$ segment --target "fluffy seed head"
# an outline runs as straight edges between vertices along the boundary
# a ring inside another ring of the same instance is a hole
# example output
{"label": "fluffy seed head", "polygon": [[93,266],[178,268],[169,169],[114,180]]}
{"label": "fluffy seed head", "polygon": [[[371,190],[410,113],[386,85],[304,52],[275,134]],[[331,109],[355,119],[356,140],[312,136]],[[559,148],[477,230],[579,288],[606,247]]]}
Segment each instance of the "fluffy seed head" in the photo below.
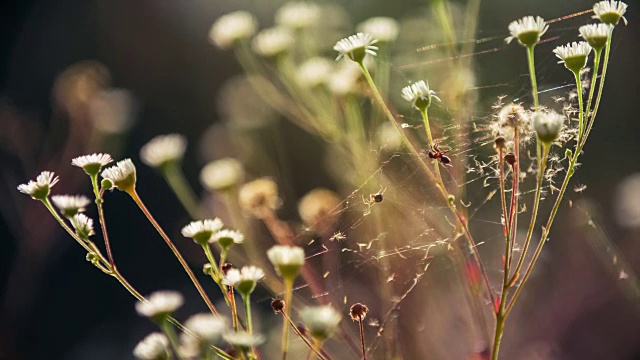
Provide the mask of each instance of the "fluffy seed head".
{"label": "fluffy seed head", "polygon": [[340,216],[341,205],[341,201],[337,194],[331,190],[320,188],[316,188],[305,195],[300,201],[298,205],[298,212],[302,221],[316,232],[323,232],[328,231],[333,232],[333,229]]}
{"label": "fluffy seed head", "polygon": [[102,171],[101,175],[104,179],[108,179],[112,184],[120,190],[128,192],[133,190],[135,188],[136,180],[136,168],[131,159],[125,159],[120,161],[115,165],[108,168]]}
{"label": "fluffy seed head", "polygon": [[404,99],[412,103],[413,107],[421,111],[425,111],[432,103],[432,98],[436,98],[439,102],[441,100],[436,96],[434,91],[430,90],[428,83],[422,80],[402,88],[402,95]]}
{"label": "fluffy seed head", "polygon": [[202,313],[191,316],[183,325],[192,332],[208,345],[216,343],[221,338],[227,327],[227,322],[224,318],[215,316],[209,313]]}
{"label": "fluffy seed head", "polygon": [[251,294],[255,289],[257,282],[265,277],[263,270],[255,266],[244,266],[241,270],[233,269],[228,270],[222,282],[224,284],[232,287],[243,296]]}
{"label": "fluffy seed head", "polygon": [[209,240],[210,243],[214,243],[217,242],[223,249],[227,249],[235,244],[241,244],[244,240],[244,234],[237,230],[226,229],[222,229],[214,233]]}
{"label": "fluffy seed head", "polygon": [[589,53],[591,52],[592,48],[585,40],[580,42],[573,42],[564,46],[558,46],[553,51],[557,57],[561,59],[560,63],[564,63],[566,68],[575,73],[579,73],[581,69],[585,67]]}
{"label": "fluffy seed head", "polygon": [[395,41],[397,39],[399,32],[399,27],[398,23],[395,19],[388,17],[373,17],[364,21],[356,27],[359,32],[371,34],[372,37],[383,43],[387,43]]}
{"label": "fluffy seed head", "polygon": [[169,350],[169,340],[163,333],[155,332],[150,334],[136,345],[132,354],[138,359],[145,360],[167,360],[171,358]]}
{"label": "fluffy seed head", "polygon": [[186,138],[182,135],[178,134],[169,134],[155,137],[145,144],[140,151],[140,157],[143,162],[149,166],[161,169],[174,162],[179,162],[182,158],[185,152],[187,144]]}
{"label": "fluffy seed head", "polygon": [[378,42],[371,34],[358,32],[357,34],[342,39],[337,42],[332,49],[340,53],[336,59],[339,60],[345,56],[358,63],[362,63],[366,55],[369,54],[375,57],[377,49],[379,48],[373,45]]}
{"label": "fluffy seed head", "polygon": [[296,30],[312,27],[319,23],[321,12],[320,8],[316,3],[301,1],[299,2],[288,2],[277,11],[275,15],[275,23],[278,25],[290,28]]}
{"label": "fluffy seed head", "polygon": [[93,220],[82,213],[78,213],[69,219],[76,232],[79,237],[84,240],[88,240],[90,236],[94,236],[93,224]]}
{"label": "fluffy seed head", "polygon": [[597,24],[590,24],[582,26],[579,29],[580,36],[589,43],[588,44],[596,50],[602,50],[606,45],[610,35],[613,28],[613,25],[602,23]]}
{"label": "fluffy seed head", "polygon": [[327,83],[335,67],[334,62],[328,59],[320,57],[314,57],[303,62],[297,70],[296,77],[298,84],[305,88],[313,88]]}
{"label": "fluffy seed head", "polygon": [[274,58],[288,51],[294,45],[294,38],[290,29],[280,26],[276,26],[263,30],[257,34],[252,43],[252,48],[257,54],[266,58]]}
{"label": "fluffy seed head", "polygon": [[533,114],[533,125],[538,137],[538,139],[544,143],[549,144],[558,138],[564,122],[564,116],[557,113],[555,111],[545,112],[538,111]]}
{"label": "fluffy seed head", "polygon": [[236,42],[249,38],[254,35],[257,29],[257,21],[253,15],[246,11],[236,11],[222,16],[214,23],[209,33],[209,38],[213,44],[223,49],[230,49]]}
{"label": "fluffy seed head", "polygon": [[239,189],[239,203],[242,209],[253,214],[256,218],[262,218],[266,211],[270,211],[278,208],[280,204],[277,185],[271,178],[261,178],[245,184]]}
{"label": "fluffy seed head", "polygon": [[47,171],[43,171],[37,176],[35,181],[31,180],[26,184],[21,184],[16,188],[23,193],[29,195],[34,199],[39,200],[43,200],[47,198],[50,193],[50,189],[60,180],[53,172]]}
{"label": "fluffy seed head", "polygon": [[141,301],[136,304],[136,310],[139,315],[147,317],[157,321],[161,320],[172,313],[176,310],[181,307],[184,301],[183,296],[179,293],[175,291],[157,291],[148,296],[147,301]]}
{"label": "fluffy seed head", "polygon": [[52,197],[52,201],[65,217],[69,218],[80,212],[84,212],[86,206],[90,204],[90,200],[86,197],[82,195],[56,195]]}
{"label": "fluffy seed head", "polygon": [[510,36],[504,40],[509,44],[513,39],[517,39],[524,46],[532,46],[538,43],[542,35],[547,31],[549,26],[541,17],[526,16],[522,18],[514,21],[509,24],[509,29],[511,36]]}
{"label": "fluffy seed head", "polygon": [[109,154],[97,153],[93,153],[95,154],[81,156],[74,158],[71,163],[73,165],[82,168],[88,175],[93,176],[97,175],[101,171],[102,167],[114,161]]}
{"label": "fluffy seed head", "polygon": [[181,232],[184,237],[192,238],[196,243],[203,245],[210,241],[214,233],[220,230],[223,226],[223,222],[218,217],[213,219],[209,219],[193,221],[187,225],[182,228]]}
{"label": "fluffy seed head", "polygon": [[514,133],[514,129],[519,129],[519,133],[526,133],[530,131],[529,123],[530,119],[529,115],[522,105],[514,103],[510,103],[499,109],[497,116],[497,120],[493,125],[493,132],[496,137],[501,136],[507,139],[513,138]]}
{"label": "fluffy seed head", "polygon": [[626,26],[627,20],[623,16],[626,11],[628,5],[621,1],[608,0],[610,1],[601,1],[593,5],[593,10],[595,14],[593,17],[595,19],[599,19],[603,23],[613,25],[617,25],[622,18]]}
{"label": "fluffy seed head", "polygon": [[305,257],[304,250],[299,247],[284,245],[275,245],[267,251],[267,255],[274,267],[277,273],[284,278],[289,279],[295,278],[298,274],[305,261]]}
{"label": "fluffy seed head", "polygon": [[340,313],[330,306],[309,306],[300,311],[299,315],[303,323],[308,330],[312,337],[322,340],[328,338],[337,327],[342,317]]}
{"label": "fluffy seed head", "polygon": [[201,171],[200,176],[200,180],[204,187],[211,191],[225,191],[242,182],[244,177],[244,170],[242,164],[237,160],[233,158],[224,158],[208,163]]}

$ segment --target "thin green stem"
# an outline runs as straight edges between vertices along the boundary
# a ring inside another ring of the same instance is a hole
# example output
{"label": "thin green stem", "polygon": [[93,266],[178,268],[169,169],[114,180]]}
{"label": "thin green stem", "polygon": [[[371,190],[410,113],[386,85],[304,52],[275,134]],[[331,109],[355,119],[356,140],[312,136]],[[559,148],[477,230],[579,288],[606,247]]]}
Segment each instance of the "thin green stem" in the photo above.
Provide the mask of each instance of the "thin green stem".
{"label": "thin green stem", "polygon": [[97,174],[90,176],[93,190],[95,197],[95,201],[98,211],[101,228],[107,254],[110,265],[113,270],[116,271],[115,263],[110,244],[103,207],[103,202],[102,195],[99,189],[98,185]]}
{"label": "thin green stem", "polygon": [[575,71],[574,74],[577,87],[578,98],[579,108],[579,125],[578,144],[582,143],[582,139],[584,135],[585,128],[584,127],[584,123],[583,100],[583,93],[582,84],[579,71]]}
{"label": "thin green stem", "polygon": [[199,216],[199,207],[197,198],[193,190],[186,179],[178,163],[171,163],[160,170],[168,184],[192,219],[197,219]]}
{"label": "thin green stem", "polygon": [[[285,304],[284,314],[286,318],[289,318],[292,305],[293,278],[284,278],[285,290],[285,296],[284,300]],[[283,324],[283,331],[281,347],[282,355],[282,360],[286,360],[288,349],[288,340],[289,326],[286,321]]]}
{"label": "thin green stem", "polygon": [[[498,358],[500,347],[502,336],[504,332],[504,328],[506,317],[501,314],[502,310],[496,315],[496,328],[493,346],[492,355],[492,360],[497,360]],[[501,308],[505,307],[501,303]]]}
{"label": "thin green stem", "polygon": [[[310,349],[310,350],[314,351],[320,360],[329,360],[331,359],[327,356],[323,355],[320,351],[317,351],[313,345],[309,341],[307,337],[303,334],[300,331],[287,314],[283,311],[280,312],[283,314],[284,320],[284,324],[287,326],[291,326],[296,334],[300,337],[300,338]],[[285,302],[285,309],[287,308]]]}
{"label": "thin green stem", "polygon": [[584,110],[587,121],[590,117],[591,113],[591,107],[593,99],[593,94],[594,96],[597,81],[599,68],[600,63],[602,54],[602,49],[596,49],[594,57],[594,66],[591,79],[588,99],[586,108]]}
{"label": "thin green stem", "polygon": [[[57,221],[76,241],[89,253],[94,253],[93,249],[83,240],[79,237],[77,235],[64,221],[53,207],[48,197],[41,201]],[[105,261],[105,264],[108,265],[108,261]]]}
{"label": "thin green stem", "polygon": [[175,354],[178,359],[184,359],[181,355],[178,338],[174,328],[168,319],[163,319],[160,327],[167,337]]}
{"label": "thin green stem", "polygon": [[127,192],[138,206],[169,247],[184,269],[193,283],[197,290],[209,309],[214,315],[219,315],[213,304],[200,284],[192,270],[189,267],[186,261],[171,240],[157,222],[142,201],[135,190],[134,188]]}
{"label": "thin green stem", "polygon": [[537,83],[535,68],[534,59],[534,53],[535,45],[527,46],[528,64],[529,68],[530,78],[532,89],[532,95],[534,102],[534,108],[537,112],[539,109],[538,90]]}
{"label": "thin green stem", "polygon": [[249,334],[253,334],[251,309],[250,304],[250,294],[243,294],[243,300],[245,309],[245,313],[247,324],[247,330]]}
{"label": "thin green stem", "polygon": [[591,119],[589,123],[587,128],[586,135],[583,139],[583,143],[580,145],[584,146],[584,143],[594,123],[597,113],[603,92],[605,81],[605,79],[608,67],[611,45],[612,39],[613,29],[612,29],[607,42],[602,72],[599,85],[598,94],[595,101],[594,105],[594,109],[591,115]]}

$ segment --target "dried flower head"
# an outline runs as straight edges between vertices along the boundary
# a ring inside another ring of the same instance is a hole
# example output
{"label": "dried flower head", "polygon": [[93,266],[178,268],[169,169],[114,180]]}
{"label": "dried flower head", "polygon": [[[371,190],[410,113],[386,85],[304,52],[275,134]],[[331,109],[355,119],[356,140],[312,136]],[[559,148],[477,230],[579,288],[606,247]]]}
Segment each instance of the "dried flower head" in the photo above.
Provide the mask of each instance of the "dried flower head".
{"label": "dried flower head", "polygon": [[592,17],[595,19],[599,19],[603,23],[613,25],[617,25],[622,18],[626,26],[628,21],[623,16],[626,11],[628,5],[621,1],[608,0],[610,1],[601,1],[593,5],[593,10],[595,15]]}
{"label": "dried flower head", "polygon": [[290,29],[281,26],[277,26],[262,30],[262,31],[257,34],[252,43],[253,50],[259,55],[268,58],[274,58],[288,51],[294,44],[294,36]]}
{"label": "dried flower head", "polygon": [[102,171],[101,176],[105,179],[109,180],[114,186],[123,191],[129,192],[134,190],[136,182],[136,168],[131,159],[125,159],[120,161],[115,165],[108,168]]}
{"label": "dried flower head", "polygon": [[222,229],[214,233],[209,240],[210,243],[214,243],[216,242],[225,250],[229,248],[235,244],[241,244],[244,240],[244,234],[237,230],[226,229]]}
{"label": "dried flower head", "polygon": [[255,266],[244,266],[241,270],[235,269],[230,269],[226,274],[223,280],[222,279],[223,284],[233,287],[237,292],[244,296],[251,294],[255,289],[257,282],[264,278],[265,274],[263,270]]}
{"label": "dried flower head", "polygon": [[514,21],[509,24],[509,29],[511,36],[510,36],[504,40],[509,44],[513,39],[517,39],[524,46],[532,46],[536,44],[540,41],[540,37],[547,31],[549,26],[541,17],[526,16],[522,18]]}
{"label": "dried flower head", "polygon": [[330,306],[310,306],[301,310],[299,314],[302,321],[312,337],[321,340],[323,340],[329,337],[337,327],[342,317],[340,313]]}
{"label": "dried flower head", "polygon": [[246,11],[236,11],[222,16],[214,23],[209,33],[209,38],[213,44],[223,49],[229,49],[236,43],[242,40],[247,39],[254,35],[257,30],[257,21],[253,15]]}
{"label": "dried flower head", "polygon": [[284,310],[286,306],[285,301],[279,298],[273,298],[271,302],[271,306],[274,311],[276,314],[280,312],[284,311]]}
{"label": "dried flower head", "polygon": [[81,156],[74,158],[71,163],[73,165],[82,168],[87,174],[91,176],[96,176],[104,166],[114,161],[109,154],[97,153],[93,153],[95,154]]}
{"label": "dried flower head", "polygon": [[136,345],[132,354],[138,359],[145,360],[167,360],[171,358],[169,347],[169,340],[163,333],[155,332],[150,334]]}
{"label": "dried flower head", "polygon": [[277,185],[271,178],[260,178],[245,184],[239,189],[239,203],[242,209],[251,213],[258,218],[262,218],[266,211],[270,211],[278,208],[280,204]]}
{"label": "dried flower head", "polygon": [[36,177],[36,181],[31,180],[26,184],[21,184],[16,188],[23,193],[29,195],[34,199],[39,200],[44,200],[49,196],[51,187],[52,187],[60,180],[53,172],[47,171],[43,171]]}
{"label": "dried flower head", "polygon": [[308,28],[317,25],[320,19],[321,11],[320,7],[315,3],[303,1],[297,2],[288,2],[277,11],[275,15],[275,24],[297,30]]}
{"label": "dried flower head", "polygon": [[579,27],[579,32],[581,37],[588,42],[591,47],[598,51],[603,49],[606,45],[608,41],[610,35],[613,28],[613,25],[602,23],[597,24],[590,24]]}
{"label": "dried flower head", "polygon": [[299,247],[284,245],[275,245],[267,251],[267,255],[274,267],[277,273],[284,278],[289,279],[295,278],[299,273],[301,268],[305,262],[305,257],[304,250]]}
{"label": "dried flower head", "polygon": [[532,115],[532,120],[534,128],[537,134],[538,139],[544,143],[549,144],[558,138],[564,122],[564,118],[565,117],[553,111],[546,112],[538,111]]}
{"label": "dried flower head", "polygon": [[335,67],[334,62],[326,58],[319,57],[315,57],[307,60],[301,64],[297,70],[296,77],[297,83],[304,88],[313,88],[327,83],[328,82]]}
{"label": "dried flower head", "polygon": [[265,337],[259,334],[250,334],[244,331],[239,331],[237,332],[229,332],[223,335],[223,339],[228,343],[237,349],[241,351],[245,351],[250,349],[251,347],[256,346],[261,344],[265,341]]}
{"label": "dried flower head", "polygon": [[592,49],[592,48],[585,40],[580,42],[573,42],[564,46],[558,46],[553,51],[556,56],[561,59],[560,63],[564,63],[565,67],[571,71],[578,74],[586,65],[588,56]]}
{"label": "dried flower head", "polygon": [[367,315],[369,311],[368,307],[365,305],[361,303],[356,303],[350,307],[350,316],[352,320],[357,321],[362,321]]}
{"label": "dried flower head", "polygon": [[86,206],[90,204],[90,200],[86,197],[82,195],[54,195],[51,199],[55,205],[65,217],[69,218],[80,212],[84,212],[86,207]]}
{"label": "dried flower head", "polygon": [[316,232],[324,232],[328,231],[333,232],[333,229],[340,216],[341,206],[341,200],[336,193],[330,190],[321,188],[316,188],[307,193],[300,201],[298,205],[298,212],[302,221]]}
{"label": "dried flower head", "polygon": [[439,102],[441,100],[436,96],[434,91],[430,90],[428,83],[422,80],[402,88],[402,97],[406,100],[412,103],[413,107],[421,111],[425,111],[430,106],[432,102],[432,98],[436,98]]}
{"label": "dried flower head", "polygon": [[513,137],[515,129],[519,129],[520,133],[525,133],[529,132],[530,117],[529,115],[522,105],[514,103],[510,103],[500,108],[497,115],[497,120],[494,124],[493,132],[495,136],[501,136],[510,139]]}
{"label": "dried flower head", "polygon": [[79,237],[84,240],[88,240],[90,236],[94,236],[93,224],[93,220],[82,213],[78,213],[69,219],[78,236]]}
{"label": "dried flower head", "polygon": [[161,169],[172,163],[179,162],[182,158],[185,152],[187,144],[186,138],[182,135],[178,134],[169,134],[155,137],[145,144],[140,151],[140,157],[143,162],[149,166]]}
{"label": "dried flower head", "polygon": [[195,242],[203,246],[207,244],[211,239],[215,232],[219,231],[224,225],[222,221],[218,217],[213,219],[209,219],[193,221],[187,225],[182,228],[181,232],[184,237],[192,238]]}
{"label": "dried flower head", "polygon": [[225,191],[242,182],[244,177],[244,169],[240,161],[233,158],[225,158],[209,162],[201,171],[200,176],[200,180],[204,187],[211,191]]}
{"label": "dried flower head", "polygon": [[356,27],[359,32],[371,34],[372,37],[383,43],[387,43],[395,41],[397,39],[399,32],[399,26],[397,20],[390,17],[373,17],[364,21]]}
{"label": "dried flower head", "polygon": [[378,42],[373,36],[367,33],[358,33],[342,39],[337,42],[333,48],[335,51],[340,52],[336,60],[339,60],[345,56],[358,63],[362,63],[366,55],[369,54],[375,57],[377,49],[379,48],[373,45]]}
{"label": "dried flower head", "polygon": [[207,345],[216,343],[220,339],[227,328],[227,322],[224,317],[215,316],[209,313],[202,313],[191,316],[183,325]]}
{"label": "dried flower head", "polygon": [[148,296],[147,301],[141,301],[136,304],[136,310],[139,315],[147,317],[155,321],[161,321],[176,310],[181,307],[184,301],[183,296],[179,293],[175,291],[157,291]]}

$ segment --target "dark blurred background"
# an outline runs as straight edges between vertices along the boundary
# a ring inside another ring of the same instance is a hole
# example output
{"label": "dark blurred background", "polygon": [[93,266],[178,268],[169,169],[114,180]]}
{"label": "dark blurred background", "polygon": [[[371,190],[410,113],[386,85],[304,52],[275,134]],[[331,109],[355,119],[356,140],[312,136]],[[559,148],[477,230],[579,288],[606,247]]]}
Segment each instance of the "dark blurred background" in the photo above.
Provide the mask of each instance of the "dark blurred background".
{"label": "dark blurred background", "polygon": [[[71,168],[70,157],[57,158],[60,141],[41,134],[65,132],[69,123],[53,104],[55,79],[71,65],[88,60],[98,61],[108,69],[110,87],[130,90],[137,102],[136,123],[128,133],[96,150],[117,149],[117,157],[137,157],[139,147],[153,136],[171,132],[184,133],[190,141],[184,172],[195,187],[202,162],[200,136],[220,118],[216,99],[223,81],[241,70],[230,53],[212,47],[206,36],[213,21],[225,12],[255,6],[255,2],[208,0],[110,0],[26,0],[4,2],[2,8],[0,74],[0,159],[2,216],[0,223],[0,359],[128,359],[134,346],[153,326],[134,312],[134,299],[84,260],[84,255],[42,210],[25,204],[31,200],[14,190],[16,186],[46,169],[86,180]],[[536,354],[519,353],[506,335],[505,359],[640,359],[640,306],[631,286],[617,284],[624,278],[605,264],[612,259],[578,235],[570,223],[570,213],[563,208],[552,236],[555,241],[547,248],[546,271],[554,272],[553,281],[518,305],[528,312],[528,345],[553,343]],[[636,101],[640,101],[640,32],[639,2],[629,0],[628,26],[617,29],[600,117],[582,159],[583,167],[574,177],[574,182],[589,185],[584,192],[567,194],[576,203],[590,203],[591,214],[625,256],[631,270],[640,271],[640,237],[636,227],[619,222],[617,188],[621,181],[640,170],[640,126]],[[197,296],[176,263],[153,230],[122,192],[110,194],[106,210],[118,266],[143,294],[158,289],[177,289],[193,300]],[[487,0],[482,3],[478,37],[503,35],[510,20],[535,13],[549,19],[591,8],[592,1],[528,1]],[[159,176],[147,167],[139,166],[139,191],[167,232],[176,237],[188,217]],[[510,82],[525,74],[524,60],[513,61],[524,53],[515,45],[496,53],[476,56],[478,86]],[[345,1],[355,22],[371,16],[403,16],[426,4],[422,1]],[[550,54],[539,66],[541,88],[549,88],[572,80],[560,67],[550,69],[555,60]],[[527,93],[513,87],[481,92],[481,104],[488,110],[498,94]],[[70,184],[65,177],[55,190],[89,190],[88,183]],[[197,301],[188,301],[179,318],[206,309]],[[296,135],[297,143],[316,142],[312,137],[288,125],[285,130]],[[571,32],[586,21],[585,15],[576,22],[563,22]],[[640,190],[622,196],[640,204]],[[30,210],[27,226],[19,216],[26,208]],[[80,149],[72,148],[65,155],[81,156]],[[278,2],[263,2],[262,8],[275,8]],[[16,156],[16,149],[24,149],[23,157]],[[59,168],[46,168],[52,164],[64,164]],[[298,181],[308,180],[308,175],[300,175]],[[199,254],[187,254],[198,262]]]}

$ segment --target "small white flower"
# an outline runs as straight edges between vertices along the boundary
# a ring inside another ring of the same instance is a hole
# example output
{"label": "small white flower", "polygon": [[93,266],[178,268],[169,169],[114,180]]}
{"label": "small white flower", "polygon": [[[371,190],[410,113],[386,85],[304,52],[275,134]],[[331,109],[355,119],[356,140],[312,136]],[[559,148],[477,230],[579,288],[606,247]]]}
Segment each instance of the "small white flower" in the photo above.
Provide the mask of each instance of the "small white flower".
{"label": "small white flower", "polygon": [[208,344],[216,343],[221,337],[227,327],[227,323],[224,318],[207,313],[202,313],[191,316],[183,325],[202,340]]}
{"label": "small white flower", "polygon": [[597,24],[590,24],[579,27],[579,33],[581,37],[589,43],[594,49],[599,50],[603,48],[606,44],[613,28],[613,25],[602,23]]}
{"label": "small white flower", "polygon": [[73,165],[81,168],[89,175],[97,175],[100,171],[102,167],[114,161],[109,154],[97,153],[93,153],[95,154],[81,156],[74,158],[71,163]]}
{"label": "small white flower", "polygon": [[[333,94],[340,96],[356,93],[358,90],[358,82],[362,75],[362,71],[356,63],[352,62],[340,62],[328,81],[329,88]],[[365,63],[367,62],[365,58]]]}
{"label": "small white flower", "polygon": [[182,228],[181,232],[184,237],[192,238],[196,243],[204,245],[210,240],[214,233],[220,230],[223,226],[223,222],[218,217],[213,219],[209,219],[194,221],[190,223]]}
{"label": "small white flower", "polygon": [[221,191],[226,190],[242,182],[244,175],[244,170],[242,164],[237,160],[233,158],[223,158],[209,163],[201,170],[200,177],[201,183],[208,189]]}
{"label": "small white flower", "polygon": [[532,119],[533,125],[539,139],[543,142],[549,144],[558,138],[564,123],[565,118],[561,115],[555,112],[556,111],[544,112],[538,111],[533,114]]}
{"label": "small white flower", "polygon": [[440,101],[440,99],[435,95],[436,93],[432,90],[430,90],[428,83],[422,80],[402,88],[402,97],[406,100],[412,103],[413,107],[419,110],[423,111],[428,108],[431,104],[431,99],[434,98]]}
{"label": "small white flower", "polygon": [[141,301],[136,304],[136,310],[139,315],[154,319],[161,319],[170,314],[182,306],[184,300],[182,295],[175,291],[157,291],[148,296],[147,301]]}
{"label": "small white flower", "polygon": [[297,30],[312,27],[318,23],[320,19],[320,7],[312,2],[302,2],[288,2],[277,11],[275,15],[275,23],[281,26],[289,27],[289,28]]}
{"label": "small white flower", "polygon": [[60,179],[52,172],[48,171],[43,171],[36,177],[36,181],[31,180],[26,184],[21,184],[16,188],[23,193],[32,196],[33,199],[44,200],[48,196],[50,192],[50,188],[54,186]]}
{"label": "small white flower", "polygon": [[373,37],[381,42],[385,42],[387,43],[395,41],[397,39],[399,32],[399,27],[398,23],[395,19],[388,17],[372,17],[359,24],[356,29],[360,32],[371,34]]}
{"label": "small white flower", "polygon": [[52,197],[52,201],[55,205],[62,213],[66,217],[71,217],[79,212],[84,212],[86,206],[90,204],[90,200],[86,197],[82,195],[56,195]]}
{"label": "small white flower", "polygon": [[234,287],[241,295],[245,296],[252,293],[255,289],[257,282],[265,277],[263,270],[255,266],[244,266],[241,270],[235,269],[230,269],[226,274],[222,282],[228,286]]}
{"label": "small white flower", "polygon": [[185,136],[178,134],[169,134],[155,137],[152,139],[141,148],[140,155],[142,161],[149,166],[158,168],[162,168],[170,163],[180,161],[185,153],[187,142]]}
{"label": "small white flower", "polygon": [[251,213],[258,218],[262,218],[264,214],[265,210],[272,210],[277,208],[280,204],[280,200],[278,196],[278,191],[277,184],[272,179],[266,178],[260,178],[245,184],[240,188],[238,196],[241,208]]}
{"label": "small white flower", "polygon": [[592,48],[585,40],[580,42],[573,42],[564,46],[558,46],[553,51],[556,56],[561,59],[560,63],[564,63],[567,68],[568,69],[574,72],[578,72],[585,67],[588,56],[592,49]]}
{"label": "small white flower", "polygon": [[81,239],[88,240],[90,236],[94,236],[93,224],[93,220],[82,213],[78,213],[69,219],[76,232]]}
{"label": "small white flower", "polygon": [[169,346],[169,340],[163,333],[155,332],[148,335],[148,336],[138,343],[133,352],[135,357],[142,360],[161,360],[170,359]]}
{"label": "small white flower", "polygon": [[254,35],[257,29],[257,21],[253,15],[246,11],[235,11],[219,18],[213,25],[209,33],[209,37],[213,44],[223,49],[229,49],[237,42],[241,40],[246,39]]}
{"label": "small white flower", "polygon": [[265,341],[264,335],[256,334],[250,334],[247,332],[241,331],[236,332],[229,332],[223,335],[223,339],[228,343],[236,348],[243,350],[247,350],[254,346],[259,345]]}
{"label": "small white flower", "polygon": [[118,188],[123,191],[127,191],[131,190],[135,187],[136,179],[136,168],[131,159],[125,159],[120,161],[115,165],[108,168],[102,171],[101,176],[105,179],[109,180],[112,184]]}
{"label": "small white flower", "polygon": [[522,45],[527,46],[532,46],[539,42],[541,36],[547,31],[549,26],[541,17],[526,16],[522,18],[511,22],[508,27],[511,35],[504,40],[508,43],[517,38]]}
{"label": "small white flower", "polygon": [[340,60],[341,58],[346,56],[356,62],[361,63],[367,54],[374,56],[377,56],[375,51],[379,48],[373,45],[379,41],[374,39],[372,35],[367,33],[358,33],[338,41],[333,48],[335,51],[340,52],[336,60]]}
{"label": "small white flower", "polygon": [[322,340],[330,336],[332,332],[336,329],[342,317],[340,313],[330,306],[311,306],[303,309],[299,314],[305,327],[309,330],[309,332],[314,338]]}
{"label": "small white flower", "polygon": [[269,58],[275,57],[289,50],[294,43],[294,38],[292,32],[287,28],[280,26],[276,26],[263,30],[257,34],[252,43],[253,50],[259,55]]}
{"label": "small white flower", "polygon": [[328,59],[320,57],[315,57],[304,61],[297,70],[296,77],[298,84],[305,88],[312,88],[327,83],[335,67],[334,62]]}
{"label": "small white flower", "polygon": [[293,278],[298,275],[300,268],[305,264],[305,257],[304,250],[299,247],[284,245],[275,245],[267,251],[267,255],[279,275],[285,278]]}
{"label": "small white flower", "polygon": [[224,229],[218,231],[214,233],[208,241],[211,243],[215,243],[215,242],[219,243],[221,247],[225,249],[229,248],[232,244],[241,244],[244,240],[244,234],[238,230]]}
{"label": "small white flower", "polygon": [[620,19],[622,18],[626,26],[627,20],[623,16],[625,13],[628,5],[621,1],[616,1],[610,0],[608,1],[601,1],[593,5],[593,10],[595,14],[593,17],[594,19],[598,19],[604,23],[613,25],[617,25]]}

